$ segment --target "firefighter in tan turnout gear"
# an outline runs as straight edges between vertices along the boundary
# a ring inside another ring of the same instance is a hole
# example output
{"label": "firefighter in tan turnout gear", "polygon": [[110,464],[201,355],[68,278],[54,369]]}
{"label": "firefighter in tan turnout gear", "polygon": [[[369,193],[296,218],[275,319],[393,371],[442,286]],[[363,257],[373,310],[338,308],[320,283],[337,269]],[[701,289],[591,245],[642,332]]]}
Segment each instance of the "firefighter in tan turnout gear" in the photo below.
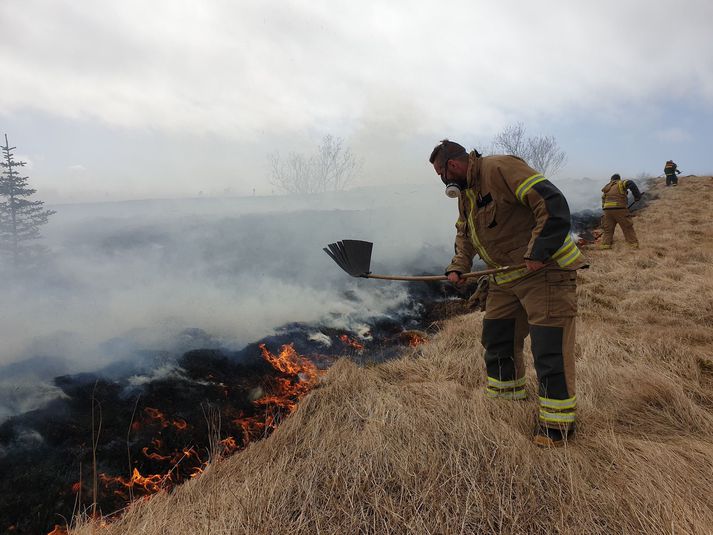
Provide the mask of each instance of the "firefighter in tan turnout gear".
{"label": "firefighter in tan turnout gear", "polygon": [[682,172],[677,168],[677,164],[672,160],[668,160],[665,164],[664,168],[664,172],[666,179],[666,186],[678,186],[678,176],[676,176]]}
{"label": "firefighter in tan turnout gear", "polygon": [[635,202],[641,198],[641,194],[636,184],[630,180],[622,180],[619,174],[614,174],[608,184],[602,188],[603,230],[600,249],[611,249],[615,229],[617,224],[621,227],[627,244],[635,249],[639,247],[638,241],[628,208],[628,190],[634,195]]}
{"label": "firefighter in tan turnout gear", "polygon": [[449,280],[456,284],[462,283],[461,274],[469,271],[476,254],[492,268],[525,263],[526,267],[492,276],[483,323],[482,335],[487,373],[486,394],[492,398],[519,400],[526,398],[523,350],[525,337],[529,334],[539,385],[539,417],[534,438],[535,443],[542,446],[561,446],[574,430],[576,407],[575,382],[575,329],[577,268],[586,267],[581,253],[570,236],[570,212],[563,194],[542,175],[515,156],[482,156],[475,151],[468,154],[460,144],[445,139],[431,152],[430,161],[446,186],[446,195],[458,198],[459,216],[456,225],[455,255],[446,270]]}

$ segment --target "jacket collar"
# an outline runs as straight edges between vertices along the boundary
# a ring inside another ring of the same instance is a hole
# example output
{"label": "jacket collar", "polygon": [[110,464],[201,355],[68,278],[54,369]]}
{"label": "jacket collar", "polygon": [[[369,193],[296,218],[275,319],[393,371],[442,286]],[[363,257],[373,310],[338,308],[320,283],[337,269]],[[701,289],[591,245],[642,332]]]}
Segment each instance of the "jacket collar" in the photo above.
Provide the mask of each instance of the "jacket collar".
{"label": "jacket collar", "polygon": [[466,180],[467,188],[477,190],[479,185],[480,174],[481,158],[477,158],[475,151],[472,151],[469,155],[467,174]]}

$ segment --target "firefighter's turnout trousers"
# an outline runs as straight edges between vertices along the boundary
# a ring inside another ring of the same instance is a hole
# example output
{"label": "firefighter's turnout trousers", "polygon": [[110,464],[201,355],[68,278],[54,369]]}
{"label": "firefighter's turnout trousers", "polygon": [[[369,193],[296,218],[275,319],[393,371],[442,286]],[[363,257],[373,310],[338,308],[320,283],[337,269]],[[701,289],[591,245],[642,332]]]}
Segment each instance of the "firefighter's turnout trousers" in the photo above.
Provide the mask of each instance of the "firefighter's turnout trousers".
{"label": "firefighter's turnout trousers", "polygon": [[628,208],[615,208],[613,209],[607,209],[603,210],[603,224],[602,222],[603,232],[601,242],[602,248],[610,248],[612,243],[615,230],[617,224],[620,226],[623,232],[626,242],[634,247],[638,247],[638,240]]}
{"label": "firefighter's turnout trousers", "polygon": [[677,176],[674,172],[673,174],[667,174],[665,175],[666,179],[666,186],[670,186],[672,185],[677,186],[678,178]]}
{"label": "firefighter's turnout trousers", "polygon": [[575,318],[577,309],[576,286],[577,271],[544,268],[510,284],[497,285],[491,283],[483,324],[482,343],[485,349],[485,358],[488,378],[486,392],[489,397],[516,400],[525,398],[525,366],[523,360],[523,350],[525,337],[530,334],[532,351],[539,384],[539,421],[542,426],[564,430],[570,430],[575,424],[576,401],[575,390]]}

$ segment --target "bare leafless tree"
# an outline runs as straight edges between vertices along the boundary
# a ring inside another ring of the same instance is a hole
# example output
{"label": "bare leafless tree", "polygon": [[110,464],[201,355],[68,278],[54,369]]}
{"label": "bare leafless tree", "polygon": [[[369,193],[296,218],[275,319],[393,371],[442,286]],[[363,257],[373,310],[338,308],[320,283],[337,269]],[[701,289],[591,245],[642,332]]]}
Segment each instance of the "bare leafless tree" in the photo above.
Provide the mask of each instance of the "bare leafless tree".
{"label": "bare leafless tree", "polygon": [[273,153],[268,156],[270,167],[270,183],[279,189],[291,193],[318,193],[328,191],[340,191],[345,189],[356,177],[362,166],[362,162],[354,155],[349,147],[345,147],[342,139],[327,134],[321,141],[314,154],[310,155],[291,153],[284,159],[278,152]]}
{"label": "bare leafless tree", "polygon": [[500,133],[496,135],[493,141],[494,152],[498,152],[518,156],[526,160],[529,155],[529,149],[526,137],[526,131],[523,123],[518,122],[505,127]]}
{"label": "bare leafless tree", "polygon": [[270,181],[272,185],[281,190],[290,193],[303,193],[310,192],[312,188],[309,161],[302,155],[294,153],[290,153],[284,160],[278,151],[268,156],[270,164],[271,177]]}
{"label": "bare leafless tree", "polygon": [[545,176],[555,175],[564,165],[567,159],[566,154],[559,146],[554,136],[538,136],[528,137],[523,122],[506,126],[502,132],[495,136],[493,143],[493,151],[518,156],[526,161],[531,166]]}
{"label": "bare leafless tree", "polygon": [[528,162],[532,167],[546,176],[553,176],[561,169],[566,162],[566,156],[565,151],[561,150],[556,140],[553,136],[537,136],[528,139],[528,144],[530,148],[530,156]]}

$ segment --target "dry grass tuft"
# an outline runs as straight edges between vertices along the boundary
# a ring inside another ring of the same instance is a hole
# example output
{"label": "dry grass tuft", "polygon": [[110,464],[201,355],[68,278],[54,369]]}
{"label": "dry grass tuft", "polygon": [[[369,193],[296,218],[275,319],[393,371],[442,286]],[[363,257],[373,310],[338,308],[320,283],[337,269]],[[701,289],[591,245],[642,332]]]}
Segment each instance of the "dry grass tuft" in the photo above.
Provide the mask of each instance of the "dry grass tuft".
{"label": "dry grass tuft", "polygon": [[[405,353],[402,359],[362,368],[346,360],[337,363],[319,386],[271,437],[212,467],[199,479],[133,507],[119,520],[100,531],[106,534],[227,533],[385,533],[710,533],[713,528],[713,498],[709,489],[713,468],[713,265],[713,179],[703,177],[682,179],[678,188],[657,188],[660,198],[634,219],[642,247],[638,252],[626,249],[619,231],[613,251],[588,251],[592,267],[581,275],[578,361],[579,435],[565,450],[540,451],[531,442],[536,397],[534,371],[528,370],[530,401],[497,403],[482,396],[484,369],[480,342],[480,312],[450,320],[429,344]],[[73,530],[76,535],[90,534],[90,525]],[[695,207],[696,218],[680,217],[690,207]]]}

